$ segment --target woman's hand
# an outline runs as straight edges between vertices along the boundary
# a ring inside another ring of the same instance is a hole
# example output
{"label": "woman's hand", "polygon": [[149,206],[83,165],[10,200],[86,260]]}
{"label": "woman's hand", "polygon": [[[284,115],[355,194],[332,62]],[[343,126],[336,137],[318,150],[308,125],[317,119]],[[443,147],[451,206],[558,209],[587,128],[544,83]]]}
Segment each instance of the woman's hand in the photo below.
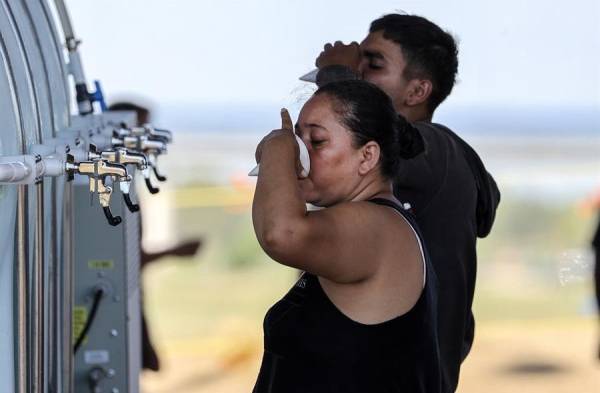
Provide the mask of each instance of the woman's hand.
{"label": "woman's hand", "polygon": [[299,148],[295,139],[292,120],[287,109],[283,108],[281,110],[281,118],[282,124],[281,129],[277,129],[272,131],[261,140],[256,149],[255,156],[256,162],[260,163],[263,151],[274,145],[280,143],[293,145],[295,149],[294,158],[296,165],[296,174],[298,175],[302,172],[302,167],[299,158]]}

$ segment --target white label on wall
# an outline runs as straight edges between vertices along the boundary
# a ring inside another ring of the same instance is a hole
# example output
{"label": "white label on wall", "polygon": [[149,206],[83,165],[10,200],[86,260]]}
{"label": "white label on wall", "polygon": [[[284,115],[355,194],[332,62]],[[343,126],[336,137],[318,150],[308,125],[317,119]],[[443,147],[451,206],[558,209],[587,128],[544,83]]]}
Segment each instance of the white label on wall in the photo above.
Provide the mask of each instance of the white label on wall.
{"label": "white label on wall", "polygon": [[108,363],[109,361],[109,352],[106,350],[88,350],[84,352],[84,362],[87,364],[101,364]]}

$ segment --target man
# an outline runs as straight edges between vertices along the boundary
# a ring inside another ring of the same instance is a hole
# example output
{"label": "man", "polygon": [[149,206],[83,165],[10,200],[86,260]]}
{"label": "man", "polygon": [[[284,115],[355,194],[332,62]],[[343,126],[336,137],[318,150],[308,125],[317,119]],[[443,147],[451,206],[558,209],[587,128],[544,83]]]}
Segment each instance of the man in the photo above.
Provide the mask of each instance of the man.
{"label": "man", "polygon": [[[142,217],[140,217],[140,224],[139,228],[140,234],[140,270],[143,271],[145,267],[151,263],[166,257],[191,257],[195,255],[202,244],[202,239],[197,239],[181,243],[161,251],[153,253],[146,252],[141,245],[142,233]],[[142,296],[142,303],[140,307],[141,313],[141,330],[142,368],[154,371],[160,371],[160,361],[151,339],[145,315]],[[137,127],[149,122],[150,118],[150,112],[147,108],[128,102],[119,102],[110,105],[109,110],[114,111],[132,111],[136,112]]]}
{"label": "man", "polygon": [[500,197],[496,184],[473,149],[464,141],[446,127],[431,122],[435,109],[450,93],[454,85],[458,67],[457,48],[452,36],[427,19],[412,15],[389,14],[372,22],[368,35],[360,45],[356,43],[345,45],[338,41],[333,45],[327,44],[315,63],[318,67],[317,84],[322,85],[337,79],[362,78],[378,86],[391,97],[397,112],[409,120],[420,131],[426,146],[426,152],[407,162],[395,179],[394,192],[401,201],[410,203],[421,230],[438,278],[439,294],[438,309],[440,350],[445,392],[454,392],[458,384],[460,365],[470,351],[474,335],[474,319],[471,311],[476,275],[476,238],[487,236],[491,229]]}
{"label": "man", "polygon": [[[595,256],[594,275],[595,291],[597,306],[600,311],[600,219],[596,230],[595,235],[592,242],[592,246],[594,250]],[[598,357],[600,360],[600,343],[598,349]]]}
{"label": "man", "polygon": [[[595,256],[594,267],[594,281],[596,302],[599,316],[600,316],[600,214],[599,214],[598,218],[598,222],[595,233],[592,239],[591,245]],[[600,213],[600,191],[596,196],[592,202],[593,206]],[[600,361],[600,340],[599,342],[597,356]]]}

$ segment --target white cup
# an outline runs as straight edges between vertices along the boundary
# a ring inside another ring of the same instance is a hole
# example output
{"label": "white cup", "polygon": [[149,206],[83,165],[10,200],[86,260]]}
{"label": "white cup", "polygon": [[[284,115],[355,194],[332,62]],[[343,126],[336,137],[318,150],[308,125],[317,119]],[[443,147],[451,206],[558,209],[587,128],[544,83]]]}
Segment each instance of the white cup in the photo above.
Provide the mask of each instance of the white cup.
{"label": "white cup", "polygon": [[[299,147],[299,158],[301,165],[302,169],[300,174],[300,178],[306,178],[310,171],[310,160],[307,148],[301,138],[294,134]],[[258,176],[260,164],[257,164],[248,174],[248,176]]]}

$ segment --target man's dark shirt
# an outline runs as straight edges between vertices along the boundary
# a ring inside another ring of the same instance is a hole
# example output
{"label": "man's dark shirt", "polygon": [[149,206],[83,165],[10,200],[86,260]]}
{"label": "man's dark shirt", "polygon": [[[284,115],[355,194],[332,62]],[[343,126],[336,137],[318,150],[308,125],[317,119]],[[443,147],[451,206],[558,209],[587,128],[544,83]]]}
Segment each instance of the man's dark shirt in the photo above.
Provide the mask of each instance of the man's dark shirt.
{"label": "man's dark shirt", "polygon": [[[454,392],[457,387],[461,363],[469,353],[474,337],[474,319],[471,311],[476,277],[477,258],[476,253],[476,239],[489,235],[500,199],[500,193],[493,178],[487,171],[475,151],[464,141],[444,126],[426,122],[418,122],[413,125],[418,129],[425,142],[425,152],[414,158],[403,162],[400,170],[394,180],[394,192],[399,201],[410,203],[423,236],[438,278],[438,332],[445,392]],[[316,79],[320,86],[331,81],[349,79],[350,72],[337,66],[330,66],[321,70]]]}
{"label": "man's dark shirt", "polygon": [[[599,216],[598,223],[596,231],[594,236],[592,240],[592,246],[594,250],[595,254],[594,279],[596,299],[597,305],[600,314],[600,214]],[[600,358],[600,345],[598,355]]]}
{"label": "man's dark shirt", "polygon": [[592,240],[592,246],[595,250],[599,250],[600,248],[600,217],[599,215],[598,225],[594,236]]}
{"label": "man's dark shirt", "polygon": [[474,292],[477,265],[476,244],[477,237],[484,237],[490,232],[501,195],[494,181],[473,149],[449,129],[437,124],[418,122],[413,125],[420,131],[425,143],[425,152],[410,160],[405,161],[394,182],[394,193],[399,200],[410,203],[424,237],[427,248],[438,277],[438,332],[445,384],[448,392],[454,392],[458,383],[460,365],[470,351],[474,336],[474,319],[471,310]]}

